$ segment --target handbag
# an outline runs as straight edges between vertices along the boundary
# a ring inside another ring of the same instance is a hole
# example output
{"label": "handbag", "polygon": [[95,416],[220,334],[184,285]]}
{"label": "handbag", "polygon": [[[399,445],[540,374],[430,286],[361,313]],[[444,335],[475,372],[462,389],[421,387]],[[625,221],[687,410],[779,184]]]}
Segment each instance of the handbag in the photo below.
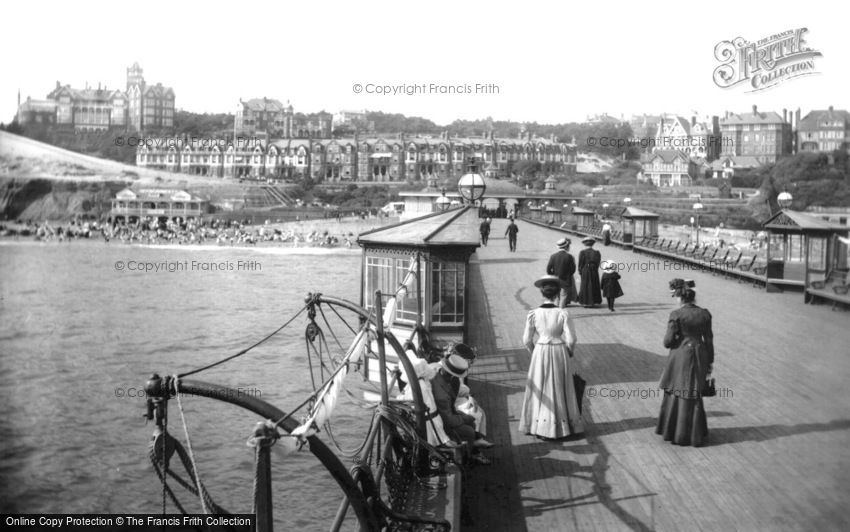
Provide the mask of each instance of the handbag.
{"label": "handbag", "polygon": [[579,412],[581,415],[582,411],[582,401],[586,385],[586,380],[577,374],[573,374],[573,379],[574,389],[576,396]]}

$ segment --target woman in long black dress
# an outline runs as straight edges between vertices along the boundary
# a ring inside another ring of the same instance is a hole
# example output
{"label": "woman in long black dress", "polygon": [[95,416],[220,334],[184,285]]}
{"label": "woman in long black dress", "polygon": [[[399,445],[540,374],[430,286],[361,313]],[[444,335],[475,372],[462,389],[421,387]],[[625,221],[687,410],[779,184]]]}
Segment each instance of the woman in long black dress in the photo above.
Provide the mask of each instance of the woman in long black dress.
{"label": "woman in long black dress", "polygon": [[674,444],[700,446],[704,444],[708,433],[706,417],[702,399],[704,387],[712,372],[714,358],[712,318],[708,310],[698,307],[695,303],[695,294],[692,281],[688,282],[681,279],[675,279],[669,283],[674,297],[678,297],[681,307],[671,312],[663,345],[670,349],[668,364],[661,379],[660,387],[664,392],[656,433],[662,435],[665,441],[670,441]]}
{"label": "woman in long black dress", "polygon": [[602,298],[600,285],[599,268],[601,260],[601,253],[593,248],[596,239],[588,237],[582,240],[587,247],[579,253],[578,262],[578,267],[581,277],[581,283],[578,298],[578,303],[585,307],[601,304]]}

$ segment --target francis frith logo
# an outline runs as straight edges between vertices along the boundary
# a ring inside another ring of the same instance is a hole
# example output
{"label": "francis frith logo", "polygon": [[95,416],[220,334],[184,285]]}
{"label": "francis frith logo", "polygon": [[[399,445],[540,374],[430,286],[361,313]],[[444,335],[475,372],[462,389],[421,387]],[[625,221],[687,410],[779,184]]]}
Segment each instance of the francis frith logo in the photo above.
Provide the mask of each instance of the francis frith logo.
{"label": "francis frith logo", "polygon": [[772,35],[754,42],[738,37],[730,41],[723,41],[717,44],[714,51],[715,58],[722,63],[714,71],[713,77],[715,84],[722,88],[730,88],[746,82],[751,86],[751,90],[745,92],[753,92],[771,88],[782,82],[798,77],[817,73],[815,69],[815,58],[823,56],[820,52],[808,47],[805,38],[808,28],[799,28]]}

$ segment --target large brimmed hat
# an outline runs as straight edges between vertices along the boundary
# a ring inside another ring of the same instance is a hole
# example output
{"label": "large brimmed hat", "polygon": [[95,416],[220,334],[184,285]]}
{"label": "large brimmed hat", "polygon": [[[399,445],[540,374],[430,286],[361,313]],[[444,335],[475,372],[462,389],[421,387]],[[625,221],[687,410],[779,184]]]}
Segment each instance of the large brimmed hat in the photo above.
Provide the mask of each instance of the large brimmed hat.
{"label": "large brimmed hat", "polygon": [[442,359],[441,365],[444,370],[455,377],[462,378],[467,375],[469,366],[468,362],[462,357],[459,355],[453,354]]}
{"label": "large brimmed hat", "polygon": [[544,275],[538,279],[534,282],[534,286],[541,288],[545,284],[555,284],[561,288],[569,288],[565,281],[561,280],[559,277],[552,275]]}
{"label": "large brimmed hat", "polygon": [[601,269],[606,272],[614,271],[615,267],[615,266],[613,262],[606,260],[600,264]]}
{"label": "large brimmed hat", "polygon": [[582,239],[581,242],[585,244],[594,244],[596,241],[593,237],[589,237],[589,236]]}
{"label": "large brimmed hat", "polygon": [[561,238],[556,242],[556,246],[559,248],[564,249],[569,247],[572,241],[568,238]]}
{"label": "large brimmed hat", "polygon": [[451,348],[450,353],[458,355],[470,362],[476,358],[476,354],[473,348],[463,343],[455,343]]}

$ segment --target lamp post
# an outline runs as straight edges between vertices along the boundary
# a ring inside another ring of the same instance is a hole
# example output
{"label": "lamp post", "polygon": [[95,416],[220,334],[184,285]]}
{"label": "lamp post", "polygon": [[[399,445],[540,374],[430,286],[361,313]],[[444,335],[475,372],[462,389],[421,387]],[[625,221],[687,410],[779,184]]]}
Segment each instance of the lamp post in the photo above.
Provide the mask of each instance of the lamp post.
{"label": "lamp post", "polygon": [[[703,204],[699,202],[693,204],[693,209],[696,215],[696,246],[699,246],[700,222],[700,212],[703,208]],[[692,224],[693,222],[693,216],[692,218]]]}
{"label": "lamp post", "polygon": [[608,219],[608,213],[609,205],[608,203],[604,203],[602,206],[603,210],[603,214],[604,218]]}
{"label": "lamp post", "polygon": [[784,191],[777,196],[777,202],[781,209],[789,209],[791,205],[793,200],[793,196],[786,191]]}
{"label": "lamp post", "polygon": [[468,173],[463,175],[458,182],[458,191],[465,202],[473,205],[482,198],[486,190],[486,186],[483,178],[480,174],[474,173]]}

